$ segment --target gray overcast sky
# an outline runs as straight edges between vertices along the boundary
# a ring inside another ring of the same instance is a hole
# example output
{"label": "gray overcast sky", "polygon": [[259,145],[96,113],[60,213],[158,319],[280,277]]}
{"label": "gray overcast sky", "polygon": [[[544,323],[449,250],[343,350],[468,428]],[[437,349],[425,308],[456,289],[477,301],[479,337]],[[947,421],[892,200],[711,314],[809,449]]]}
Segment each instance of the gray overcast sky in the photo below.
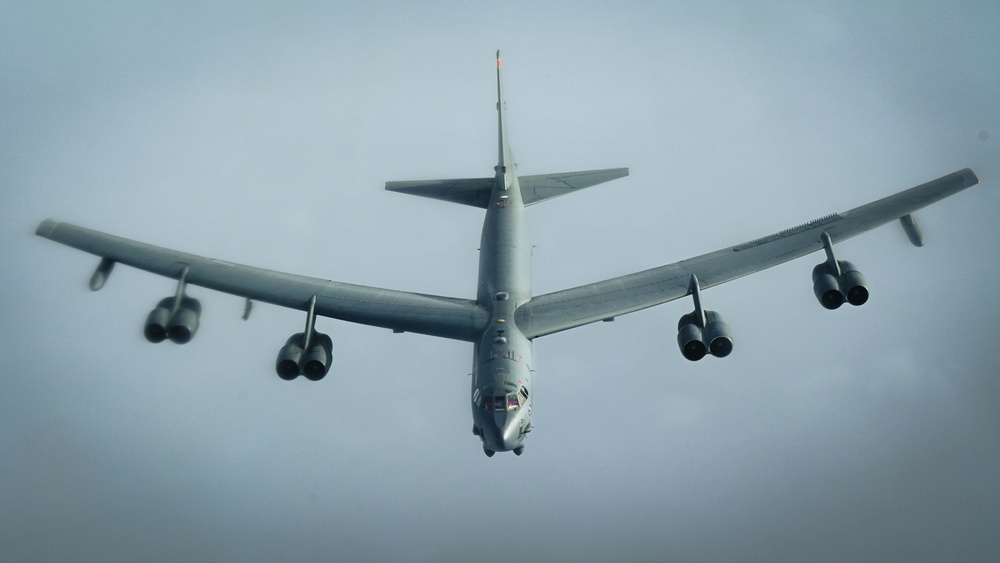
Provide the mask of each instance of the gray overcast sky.
{"label": "gray overcast sky", "polygon": [[[471,560],[902,561],[993,560],[1000,549],[1000,380],[997,366],[1000,187],[1000,4],[953,2],[821,2],[708,2],[697,8],[650,2],[459,3],[7,2],[0,5],[0,305],[0,558],[7,560]],[[736,332],[736,351],[727,359],[687,363],[675,348],[676,319],[691,308],[686,300],[536,341],[535,428],[524,455],[486,458],[470,429],[470,346],[321,319],[319,328],[334,337],[338,361],[323,383],[281,381],[272,373],[275,352],[304,322],[302,314],[259,304],[244,323],[240,298],[194,289],[204,308],[200,333],[186,347],[145,343],[140,324],[157,300],[175,291],[171,281],[121,266],[96,295],[85,288],[96,259],[31,235],[47,216],[207,256],[355,283],[462,297],[474,296],[481,211],[382,191],[385,180],[486,176],[496,162],[493,51],[503,49],[510,133],[521,174],[629,166],[631,177],[531,208],[537,294],[671,262],[770,233],[971,166],[985,183],[918,214],[929,244],[916,250],[893,225],[837,246],[870,279],[872,298],[865,307],[826,311],[815,302],[809,276],[818,254],[705,292]]]}

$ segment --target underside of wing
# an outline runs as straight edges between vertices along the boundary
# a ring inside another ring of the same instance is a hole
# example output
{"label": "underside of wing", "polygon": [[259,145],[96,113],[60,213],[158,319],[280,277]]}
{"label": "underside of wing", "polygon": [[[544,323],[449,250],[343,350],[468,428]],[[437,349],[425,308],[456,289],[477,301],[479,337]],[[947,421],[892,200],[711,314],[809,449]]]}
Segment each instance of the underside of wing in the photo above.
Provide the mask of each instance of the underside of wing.
{"label": "underside of wing", "polygon": [[312,298],[316,297],[315,314],[362,324],[459,340],[472,341],[479,337],[487,322],[487,313],[473,301],[391,290],[325,280],[222,261],[159,247],[52,220],[45,220],[36,231],[37,235],[104,258],[102,266],[117,262],[178,280],[183,274],[187,283],[255,300],[304,311],[309,309]]}
{"label": "underside of wing", "polygon": [[517,325],[530,339],[633,312],[689,295],[692,275],[696,276],[701,288],[707,288],[766,269],[824,248],[821,236],[826,232],[834,243],[842,241],[894,220],[909,218],[909,214],[978,183],[978,177],[969,169],[964,169],[932,181],[846,212],[834,214],[765,237],[665,266],[536,297],[521,307],[516,314]]}

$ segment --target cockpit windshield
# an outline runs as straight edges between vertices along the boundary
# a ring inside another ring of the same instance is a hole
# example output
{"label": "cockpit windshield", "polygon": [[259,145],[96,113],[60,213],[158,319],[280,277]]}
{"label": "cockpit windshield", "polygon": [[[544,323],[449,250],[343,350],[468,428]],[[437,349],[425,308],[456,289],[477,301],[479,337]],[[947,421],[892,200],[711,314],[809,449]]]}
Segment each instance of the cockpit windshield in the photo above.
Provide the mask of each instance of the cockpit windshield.
{"label": "cockpit windshield", "polygon": [[522,386],[520,392],[515,392],[504,394],[495,394],[488,392],[482,393],[477,389],[474,393],[474,401],[477,406],[486,410],[499,411],[511,411],[516,410],[525,404],[528,393],[527,389]]}

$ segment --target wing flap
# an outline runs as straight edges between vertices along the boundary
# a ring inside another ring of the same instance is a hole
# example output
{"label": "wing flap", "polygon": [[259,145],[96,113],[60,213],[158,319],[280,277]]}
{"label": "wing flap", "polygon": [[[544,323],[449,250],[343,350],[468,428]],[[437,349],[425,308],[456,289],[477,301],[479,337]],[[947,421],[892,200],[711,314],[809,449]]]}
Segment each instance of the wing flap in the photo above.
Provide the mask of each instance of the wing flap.
{"label": "wing flap", "polygon": [[538,337],[647,308],[686,296],[689,292],[688,284],[691,274],[697,275],[702,288],[708,288],[794,259],[824,248],[819,236],[827,231],[835,243],[851,238],[957,193],[980,182],[972,170],[967,168],[846,212],[831,215],[761,238],[679,262],[624,276],[535,297],[518,310],[515,319],[519,327],[529,339]]}
{"label": "wing flap", "polygon": [[391,290],[319,279],[228,262],[163,248],[49,219],[41,223],[36,231],[37,235],[92,254],[170,278],[178,279],[186,266],[188,273],[186,279],[189,284],[298,310],[306,310],[313,295],[317,296],[316,314],[361,324],[473,342],[480,336],[488,321],[486,312],[473,301]]}

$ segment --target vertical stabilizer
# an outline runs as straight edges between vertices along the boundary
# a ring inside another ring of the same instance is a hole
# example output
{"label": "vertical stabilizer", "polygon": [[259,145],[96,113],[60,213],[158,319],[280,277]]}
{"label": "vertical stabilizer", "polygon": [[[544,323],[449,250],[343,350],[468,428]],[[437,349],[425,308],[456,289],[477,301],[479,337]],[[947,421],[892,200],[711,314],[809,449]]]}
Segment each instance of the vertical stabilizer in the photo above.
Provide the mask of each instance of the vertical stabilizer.
{"label": "vertical stabilizer", "polygon": [[505,189],[509,186],[508,173],[513,176],[514,161],[509,147],[505,119],[505,112],[506,106],[502,86],[502,61],[499,49],[497,52],[497,90],[498,130],[498,156],[497,175],[504,174],[504,185]]}

